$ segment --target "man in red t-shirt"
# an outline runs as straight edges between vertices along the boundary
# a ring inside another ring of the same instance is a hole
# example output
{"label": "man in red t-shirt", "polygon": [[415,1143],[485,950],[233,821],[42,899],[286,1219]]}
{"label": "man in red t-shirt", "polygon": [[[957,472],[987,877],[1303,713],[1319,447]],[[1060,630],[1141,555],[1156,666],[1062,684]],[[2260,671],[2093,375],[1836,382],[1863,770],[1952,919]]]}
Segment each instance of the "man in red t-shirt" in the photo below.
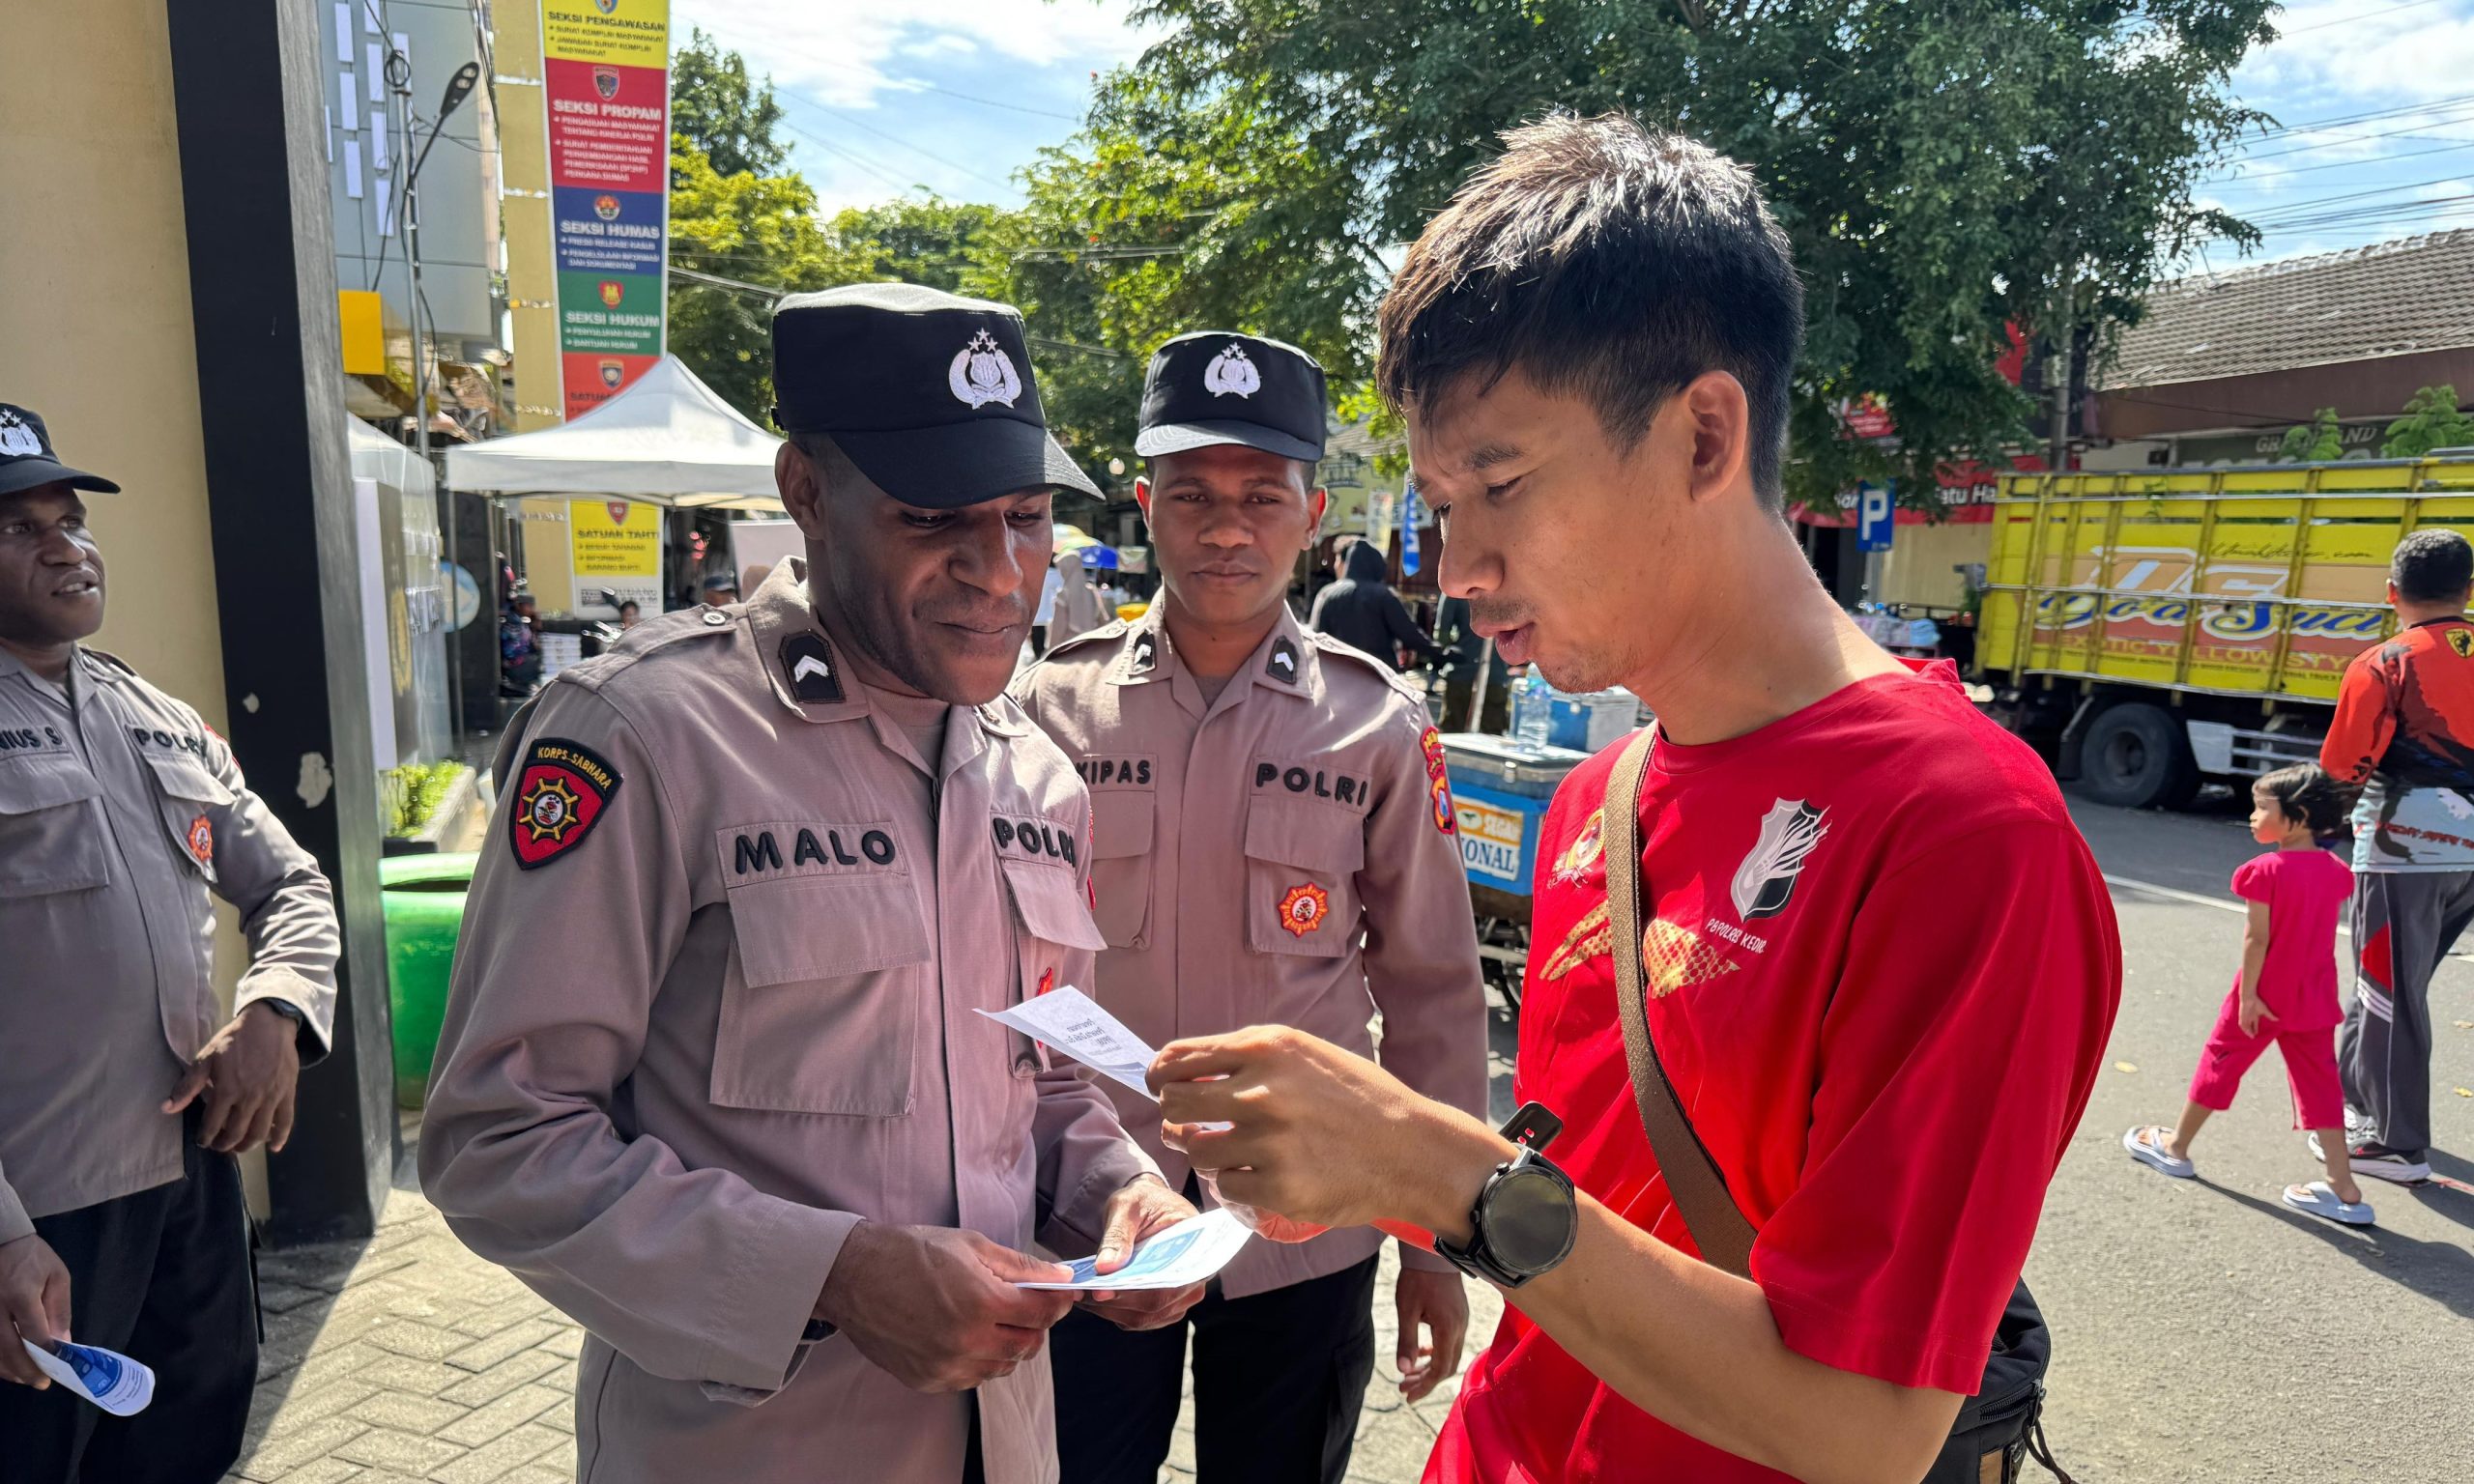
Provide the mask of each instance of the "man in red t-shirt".
{"label": "man in red t-shirt", "polygon": [[1560,1193],[1514,1143],[1310,1036],[1277,1027],[1174,1043],[1153,1068],[1170,1136],[1232,1201],[1312,1223],[1423,1225],[1505,1284],[1509,1309],[1492,1348],[1474,1365],[1427,1469],[1429,1481],[1915,1481],[1939,1453],[1964,1396],[1975,1389],[2032,1237],[2047,1185],[2086,1102],[2119,996],[2118,940],[2102,880],[2038,759],[1974,711],[1946,665],[1913,671],[1863,639],[1817,583],[1781,518],[1780,469],[1802,303],[1787,246],[1745,170],[1697,144],[1616,119],[1555,119],[1516,131],[1414,245],[1381,312],[1380,385],[1406,415],[1419,488],[1447,523],[1441,579],[1507,655],[1572,691],[1625,686],[1661,718],[1639,809],[1646,1019],[1676,1095],[1757,1236],[1747,1281],[1700,1262],[1637,1118],[1615,1001],[1601,808],[1616,752],[1578,769],[1557,796],[1542,834],[1516,1091],[1564,1121],[1547,1157],[1579,1188]]}

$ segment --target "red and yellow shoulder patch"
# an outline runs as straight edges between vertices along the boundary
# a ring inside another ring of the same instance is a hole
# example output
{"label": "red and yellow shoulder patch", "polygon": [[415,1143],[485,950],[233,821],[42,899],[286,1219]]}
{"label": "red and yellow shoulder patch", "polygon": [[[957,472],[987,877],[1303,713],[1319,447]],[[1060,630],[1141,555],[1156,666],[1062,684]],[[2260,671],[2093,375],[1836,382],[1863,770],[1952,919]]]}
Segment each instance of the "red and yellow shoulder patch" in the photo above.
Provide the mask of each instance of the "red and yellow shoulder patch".
{"label": "red and yellow shoulder patch", "polygon": [[1438,729],[1430,724],[1424,730],[1420,743],[1429,783],[1429,792],[1433,823],[1439,832],[1448,836],[1456,834],[1455,811],[1449,785],[1448,764]]}
{"label": "red and yellow shoulder patch", "polygon": [[544,866],[578,848],[597,822],[622,781],[618,772],[591,749],[568,739],[546,737],[535,740],[528,752],[512,795],[509,813],[509,844],[520,867],[528,870]]}

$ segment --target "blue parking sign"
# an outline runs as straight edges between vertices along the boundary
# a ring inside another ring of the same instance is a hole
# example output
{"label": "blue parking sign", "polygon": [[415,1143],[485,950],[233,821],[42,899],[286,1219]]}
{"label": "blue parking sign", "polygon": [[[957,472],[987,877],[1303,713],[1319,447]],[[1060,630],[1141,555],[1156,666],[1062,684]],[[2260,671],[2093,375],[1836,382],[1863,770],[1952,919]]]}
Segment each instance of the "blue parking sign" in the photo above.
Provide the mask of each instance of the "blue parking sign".
{"label": "blue parking sign", "polygon": [[1860,484],[1858,488],[1858,548],[1867,553],[1890,551],[1893,539],[1895,507],[1894,487]]}

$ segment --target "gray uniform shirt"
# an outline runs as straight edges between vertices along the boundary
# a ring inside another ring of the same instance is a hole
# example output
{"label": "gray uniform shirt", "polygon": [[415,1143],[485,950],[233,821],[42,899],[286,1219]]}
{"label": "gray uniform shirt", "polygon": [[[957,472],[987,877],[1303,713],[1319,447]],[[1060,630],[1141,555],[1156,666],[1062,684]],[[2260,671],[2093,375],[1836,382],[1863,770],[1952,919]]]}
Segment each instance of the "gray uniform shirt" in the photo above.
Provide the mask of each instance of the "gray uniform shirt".
{"label": "gray uniform shirt", "polygon": [[660,616],[550,685],[503,771],[501,815],[470,896],[419,1151],[424,1186],[459,1237],[587,1326],[575,1419],[581,1468],[598,1484],[730,1479],[741,1484],[948,1484],[959,1476],[975,1410],[990,1484],[1055,1484],[1052,1394],[1045,1356],[964,1396],[913,1393],[809,1318],[849,1232],[861,1220],[976,1230],[1005,1246],[1088,1253],[1115,1190],[1153,1166],[1088,1078],[985,1015],[1060,984],[1088,984],[1099,936],[1087,901],[1089,797],[1068,762],[1009,699],[946,712],[939,755],[926,756],[904,728],[935,724],[848,680],[807,600],[805,561],[787,559],[746,604]]}
{"label": "gray uniform shirt", "polygon": [[12,1062],[0,1088],[0,1242],[28,1234],[32,1218],[93,1205],[182,1178],[182,1119],[159,1106],[222,1021],[214,989],[212,892],[239,908],[253,961],[239,983],[235,1010],[262,999],[280,999],[302,1011],[302,1062],[324,1057],[331,1033],[339,935],[328,880],[245,782],[228,745],[191,709],[101,651],[77,650],[65,685],[57,688],[0,652],[0,1041]]}
{"label": "gray uniform shirt", "polygon": [[[1374,657],[1298,626],[1285,612],[1251,658],[1214,691],[1182,665],[1157,605],[1134,624],[1114,623],[1058,649],[1016,679],[1013,695],[1075,763],[1094,796],[1093,874],[1104,951],[1098,957],[1096,998],[1152,1044],[1259,1024],[1293,1025],[1365,1056],[1376,1052],[1368,1022],[1382,1015],[1381,1064],[1417,1092],[1482,1116],[1487,1106],[1486,1014],[1474,923],[1440,743],[1420,695]],[[1378,1233],[1361,1227],[1292,1245],[1254,1239],[1218,1278],[1223,1293],[1238,1298],[1344,1270],[1378,1250]],[[1184,1156],[1162,1143],[1156,1104],[1110,1085],[1121,1117],[1173,1182],[1186,1179]],[[1404,1266],[1449,1272],[1446,1261],[1421,1246],[1403,1245]]]}

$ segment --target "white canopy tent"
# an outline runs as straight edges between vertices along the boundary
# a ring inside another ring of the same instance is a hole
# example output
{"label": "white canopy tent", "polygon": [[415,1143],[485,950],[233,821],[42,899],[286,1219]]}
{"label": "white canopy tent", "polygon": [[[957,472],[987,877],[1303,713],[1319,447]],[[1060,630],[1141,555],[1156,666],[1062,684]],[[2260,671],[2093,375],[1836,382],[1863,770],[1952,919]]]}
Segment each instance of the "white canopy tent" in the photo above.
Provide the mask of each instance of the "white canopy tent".
{"label": "white canopy tent", "polygon": [[446,480],[453,489],[504,496],[536,495],[621,499],[677,508],[724,508],[781,513],[772,467],[782,440],[758,427],[716,395],[674,356],[667,355],[633,385],[584,417],[556,427],[447,450]]}

